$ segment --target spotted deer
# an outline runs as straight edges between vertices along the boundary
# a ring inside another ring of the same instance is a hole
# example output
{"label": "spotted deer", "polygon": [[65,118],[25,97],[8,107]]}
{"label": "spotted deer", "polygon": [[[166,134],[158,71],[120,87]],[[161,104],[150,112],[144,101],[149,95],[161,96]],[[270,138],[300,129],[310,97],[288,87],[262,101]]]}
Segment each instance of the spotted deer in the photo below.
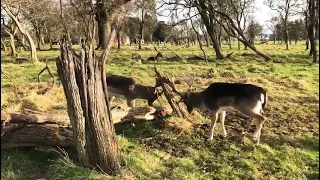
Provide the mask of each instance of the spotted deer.
{"label": "spotted deer", "polygon": [[159,82],[157,80],[155,86],[146,86],[138,83],[134,78],[116,75],[107,75],[106,79],[108,91],[110,95],[110,102],[112,102],[115,98],[115,96],[123,96],[126,98],[127,104],[130,107],[135,107],[135,99],[144,99],[148,101],[148,106],[152,106],[153,102],[158,99],[159,96],[161,96],[162,92],[159,92],[156,88],[160,86]]}
{"label": "spotted deer", "polygon": [[189,113],[191,113],[194,108],[202,108],[210,110],[211,122],[211,126],[208,140],[213,140],[214,129],[218,118],[218,114],[220,114],[220,119],[222,124],[223,132],[223,136],[226,137],[227,133],[224,124],[225,119],[227,110],[237,110],[246,115],[253,118],[253,121],[256,127],[253,137],[258,145],[260,141],[261,130],[266,118],[260,114],[265,107],[267,102],[267,98],[266,91],[262,88],[255,85],[250,84],[232,83],[224,83],[218,82],[212,84],[207,88],[200,92],[189,92],[181,94],[183,101],[187,107]]}
{"label": "spotted deer", "polygon": [[149,61],[156,61],[161,60],[159,59],[163,57],[163,56],[159,51],[155,57],[152,56],[147,59]]}

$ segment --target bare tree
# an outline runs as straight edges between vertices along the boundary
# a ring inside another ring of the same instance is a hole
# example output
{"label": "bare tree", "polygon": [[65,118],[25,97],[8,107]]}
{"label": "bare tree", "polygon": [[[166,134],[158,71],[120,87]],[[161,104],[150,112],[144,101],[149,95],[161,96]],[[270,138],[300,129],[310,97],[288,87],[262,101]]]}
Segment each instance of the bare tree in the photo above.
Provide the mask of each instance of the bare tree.
{"label": "bare tree", "polygon": [[288,27],[288,23],[289,17],[294,15],[296,14],[295,9],[296,8],[299,6],[298,2],[295,0],[266,0],[265,3],[267,6],[271,8],[271,10],[276,11],[279,15],[281,21],[283,25],[284,37],[285,42],[286,46],[286,50],[290,49],[289,48],[289,38]]}
{"label": "bare tree", "polygon": [[20,8],[20,4],[14,2],[9,0],[4,0],[6,1],[2,1],[1,6],[6,12],[10,18],[11,18],[18,28],[21,34],[25,36],[28,40],[30,46],[31,52],[31,58],[34,63],[37,63],[38,61],[37,55],[36,52],[36,47],[32,38],[28,31],[23,27],[18,18],[18,16],[21,6]]}
{"label": "bare tree", "polygon": [[[65,29],[66,33],[61,40],[60,51],[60,58],[56,61],[59,76],[62,82],[67,101],[68,113],[71,123],[77,151],[80,163],[89,167],[99,167],[100,170],[113,175],[118,174],[120,169],[120,154],[112,118],[110,111],[110,105],[108,99],[108,95],[105,68],[106,60],[116,33],[114,28],[112,28],[111,23],[118,23],[123,21],[123,9],[128,0],[113,2],[116,4],[108,4],[109,16],[105,19],[108,27],[106,37],[108,37],[105,49],[99,59],[95,57],[94,46],[95,26],[87,26],[93,28],[88,32],[86,41],[82,40],[80,55],[74,52],[67,36],[68,30]],[[95,9],[91,0],[91,4],[87,4],[82,7],[91,7],[92,11],[88,11],[89,15],[85,22],[94,24],[95,21],[93,16]],[[85,23],[81,24],[85,27]]]}
{"label": "bare tree", "polygon": [[[9,55],[11,56],[15,56],[16,54],[15,38],[14,38],[17,33],[18,30],[14,23],[13,23],[11,19],[10,18],[8,22],[6,25],[4,20],[5,19],[1,18],[2,24],[1,24],[3,27],[5,32],[9,35],[10,39],[10,50]],[[3,43],[5,48],[6,48],[4,43]]]}
{"label": "bare tree", "polygon": [[140,15],[139,16],[140,21],[139,26],[139,42],[138,49],[141,50],[142,46],[142,42],[144,34],[145,20],[145,19],[147,15],[151,15],[155,14],[155,0],[136,0],[135,3],[135,4]]}
{"label": "bare tree", "polygon": [[200,15],[210,37],[213,44],[213,47],[216,54],[216,58],[222,60],[224,57],[220,48],[219,43],[216,32],[214,31],[214,27],[215,27],[217,23],[213,17],[214,15],[214,13],[212,12],[214,4],[207,0],[197,0],[192,3],[196,6],[196,7]]}
{"label": "bare tree", "polygon": [[[270,60],[272,58],[267,55],[261,52],[252,45],[247,38],[244,31],[243,25],[241,25],[241,21],[236,14],[241,14],[241,11],[245,10],[246,8],[250,9],[252,5],[249,1],[233,1],[231,0],[226,2],[226,6],[228,9],[229,13],[226,13],[215,9],[212,3],[211,6],[211,11],[213,19],[217,21],[224,29],[228,35],[237,39],[241,42],[266,60]],[[238,16],[242,17],[245,15],[240,15]],[[243,5],[243,8],[236,8],[238,7],[242,7]]]}
{"label": "bare tree", "polygon": [[[197,40],[199,44],[199,46],[204,56],[204,58],[207,65],[208,63],[207,56],[203,48],[203,47],[200,36],[199,32],[197,31],[192,20],[192,18],[190,18],[192,28],[193,30],[196,34]],[[190,17],[190,13],[189,16]]]}
{"label": "bare tree", "polygon": [[252,46],[254,46],[255,38],[258,35],[262,32],[262,27],[252,16],[249,21],[249,22],[246,32],[248,36]]}
{"label": "bare tree", "polygon": [[316,9],[317,5],[315,4],[319,1],[313,0],[307,0],[308,8],[308,36],[310,43],[310,49],[309,56],[313,56],[313,63],[316,63],[317,61],[317,55],[315,33],[315,25],[317,20],[316,19]]}
{"label": "bare tree", "polygon": [[269,22],[268,20],[267,26],[269,29],[273,34],[273,39],[275,45],[276,43],[277,36],[276,31],[276,25],[278,21],[278,18],[276,17],[271,17],[273,18],[269,19]]}
{"label": "bare tree", "polygon": [[[113,23],[109,23],[110,21],[112,22],[116,19],[115,17],[114,11],[115,9],[113,8],[119,6],[117,5],[117,1],[97,0],[96,3],[96,15],[95,15],[98,26],[98,44],[97,49],[106,49],[107,47],[108,34],[109,36],[110,32],[107,31],[110,30]],[[119,4],[124,1],[126,1],[127,2],[131,0],[119,0]],[[88,1],[89,3],[91,2],[89,1]]]}

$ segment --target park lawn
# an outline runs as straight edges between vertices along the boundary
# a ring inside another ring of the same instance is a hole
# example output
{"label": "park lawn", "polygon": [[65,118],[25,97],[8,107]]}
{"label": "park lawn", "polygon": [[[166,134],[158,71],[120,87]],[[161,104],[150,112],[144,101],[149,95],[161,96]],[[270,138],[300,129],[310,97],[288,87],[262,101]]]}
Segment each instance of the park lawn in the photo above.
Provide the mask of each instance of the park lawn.
{"label": "park lawn", "polygon": [[[284,45],[276,45],[270,44],[257,45],[258,49],[272,57],[273,62],[266,62],[250,50],[236,50],[238,45],[234,45],[231,51],[227,45],[222,47],[224,55],[233,51],[233,60],[215,60],[212,48],[205,48],[209,59],[209,65],[199,60],[190,61],[186,59],[194,55],[203,56],[197,45],[188,47],[182,46],[177,47],[169,45],[156,47],[167,57],[173,55],[172,51],[182,57],[182,61],[163,61],[158,63],[150,62],[139,64],[130,60],[131,54],[137,52],[145,59],[156,54],[151,45],[145,47],[140,51],[136,51],[136,46],[125,46],[118,52],[113,48],[107,63],[107,73],[132,76],[142,83],[150,85],[155,84],[154,65],[164,74],[171,74],[176,76],[189,75],[196,75],[195,86],[197,90],[205,89],[211,82],[233,82],[252,83],[265,88],[269,97],[265,112],[267,119],[262,132],[260,145],[255,145],[250,138],[254,130],[254,126],[249,118],[235,112],[228,112],[225,123],[228,134],[228,138],[222,138],[222,133],[219,122],[215,132],[215,139],[211,142],[204,141],[209,131],[209,118],[202,113],[195,112],[193,116],[195,120],[204,124],[198,128],[192,127],[187,121],[171,116],[161,121],[150,121],[137,124],[116,126],[122,158],[122,166],[121,175],[113,177],[79,166],[67,155],[39,148],[24,150],[20,149],[12,150],[3,150],[1,154],[1,179],[34,179],[38,178],[53,179],[162,179],[309,179],[319,179],[319,119],[319,65],[311,63],[312,59],[308,58],[302,42],[290,46],[290,50],[286,51]],[[42,62],[38,64],[14,64],[12,58],[6,56],[6,52],[1,53],[2,68],[15,82],[22,93],[22,104],[16,99],[11,82],[1,74],[1,107],[9,112],[17,112],[23,108],[46,112],[67,109],[62,87],[55,88],[46,96],[36,94],[37,88],[49,86],[52,79],[46,72],[41,77],[40,87],[37,82],[37,74],[46,65]],[[38,56],[41,61],[47,60],[50,68],[57,78],[55,59],[59,54],[58,48],[52,51],[39,51]],[[200,78],[205,74],[211,69],[215,70],[212,78]],[[163,106],[166,102],[162,96],[155,104]],[[136,105],[146,105],[146,101],[138,100]],[[187,90],[186,85],[179,85],[179,90]],[[124,99],[119,98],[116,102],[125,103]],[[28,52],[22,52],[22,56],[28,57]],[[102,53],[98,50],[97,57]]]}

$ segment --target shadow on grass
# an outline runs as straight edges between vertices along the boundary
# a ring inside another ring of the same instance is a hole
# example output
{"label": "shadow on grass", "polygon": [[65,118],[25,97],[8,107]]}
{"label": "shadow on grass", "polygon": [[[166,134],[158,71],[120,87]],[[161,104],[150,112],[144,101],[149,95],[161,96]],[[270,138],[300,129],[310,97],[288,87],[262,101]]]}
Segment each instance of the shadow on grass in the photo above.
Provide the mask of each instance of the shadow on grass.
{"label": "shadow on grass", "polygon": [[[1,150],[1,179],[55,179],[59,180],[70,179],[107,179],[108,176],[105,176],[94,171],[88,168],[82,167],[68,157],[64,157],[57,153],[52,150],[39,148],[21,148],[19,149]],[[76,151],[69,151],[68,154],[76,157]]]}
{"label": "shadow on grass", "polygon": [[121,135],[127,138],[132,139],[136,139],[147,138],[155,135],[159,132],[163,130],[165,127],[165,120],[163,119],[156,119],[154,120],[139,120],[127,122],[120,123],[116,123],[115,126],[116,133],[117,135]]}
{"label": "shadow on grass", "polygon": [[47,170],[53,162],[52,160],[57,159],[57,154],[51,151],[47,151],[30,148],[27,149],[23,148],[24,149],[5,150],[1,150],[1,178],[8,179],[31,179],[44,178],[48,178],[51,176],[47,172]]}
{"label": "shadow on grass", "polygon": [[275,149],[279,149],[285,145],[287,145],[291,146],[295,148],[299,148],[304,150],[315,151],[319,151],[319,139],[315,137],[305,136],[301,136],[297,138],[293,138],[281,136],[277,137],[278,136],[265,136],[264,141],[264,143]]}

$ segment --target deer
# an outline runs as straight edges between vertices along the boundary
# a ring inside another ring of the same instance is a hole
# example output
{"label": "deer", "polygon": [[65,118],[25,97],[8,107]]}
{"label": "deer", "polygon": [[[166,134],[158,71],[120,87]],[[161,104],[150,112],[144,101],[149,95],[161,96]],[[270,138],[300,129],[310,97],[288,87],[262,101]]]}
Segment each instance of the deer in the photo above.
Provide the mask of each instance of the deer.
{"label": "deer", "polygon": [[147,59],[149,61],[156,61],[161,60],[159,59],[163,57],[163,56],[159,51],[155,57],[152,56]]}
{"label": "deer", "polygon": [[213,140],[214,129],[219,115],[220,113],[220,120],[222,124],[223,132],[223,136],[226,137],[227,136],[227,132],[225,128],[224,123],[226,115],[226,111],[231,110],[236,110],[247,116],[253,118],[254,125],[256,126],[256,130],[253,134],[253,138],[258,145],[260,142],[261,130],[266,118],[262,114],[267,102],[267,97],[266,90],[258,86],[252,84],[232,83],[216,82],[207,87],[205,90],[197,92],[189,92],[179,93],[181,96],[181,100],[186,106],[189,113],[191,113],[196,108],[202,109],[206,109],[210,111],[211,121],[211,125],[208,140],[211,141]]}
{"label": "deer", "polygon": [[129,107],[135,107],[135,99],[146,99],[148,102],[148,106],[152,106],[154,101],[156,100],[162,95],[163,91],[161,92],[158,91],[157,87],[161,86],[161,85],[157,79],[156,81],[156,85],[154,86],[146,86],[139,83],[133,78],[132,77],[128,77],[116,75],[107,75],[106,79],[107,83],[107,88],[110,95],[109,99],[111,103],[115,98],[115,96],[124,96],[126,99],[128,108]]}

